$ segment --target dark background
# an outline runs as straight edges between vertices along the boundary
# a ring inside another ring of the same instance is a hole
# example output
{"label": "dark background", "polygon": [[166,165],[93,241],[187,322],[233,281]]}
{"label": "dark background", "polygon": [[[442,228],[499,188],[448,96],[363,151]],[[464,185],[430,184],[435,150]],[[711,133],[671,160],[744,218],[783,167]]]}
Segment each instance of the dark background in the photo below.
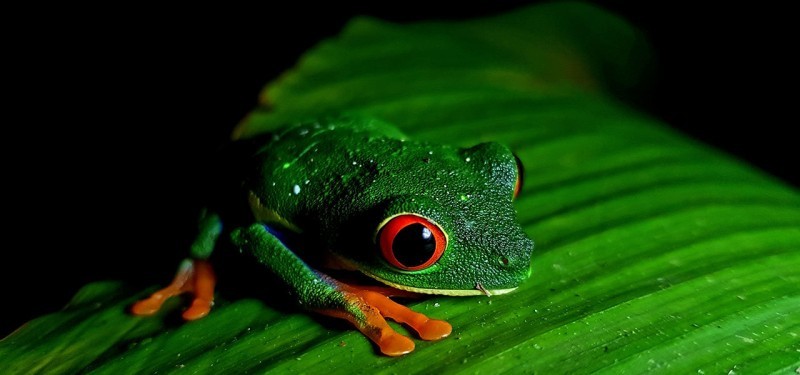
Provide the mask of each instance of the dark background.
{"label": "dark background", "polygon": [[[226,10],[212,8],[162,9],[123,8],[109,9],[33,9],[5,14],[11,26],[7,32],[5,90],[13,98],[5,103],[3,155],[6,217],[5,244],[0,252],[0,280],[4,293],[0,310],[0,337],[28,319],[61,308],[81,285],[99,279],[122,279],[137,287],[168,282],[185,250],[195,219],[204,159],[226,139],[233,125],[254,107],[261,86],[294,63],[300,54],[324,37],[334,35],[353,14],[369,14],[397,21],[480,16],[509,9],[527,2],[509,1],[454,6],[392,2],[369,6],[284,4],[281,8]],[[788,10],[751,4],[716,7],[689,3],[600,1],[603,6],[623,15],[646,33],[655,48],[657,64],[650,95],[639,99],[641,107],[680,130],[735,155],[796,186],[800,183],[797,166],[796,138],[788,134],[795,120],[796,63],[787,52],[797,44],[789,40]]]}

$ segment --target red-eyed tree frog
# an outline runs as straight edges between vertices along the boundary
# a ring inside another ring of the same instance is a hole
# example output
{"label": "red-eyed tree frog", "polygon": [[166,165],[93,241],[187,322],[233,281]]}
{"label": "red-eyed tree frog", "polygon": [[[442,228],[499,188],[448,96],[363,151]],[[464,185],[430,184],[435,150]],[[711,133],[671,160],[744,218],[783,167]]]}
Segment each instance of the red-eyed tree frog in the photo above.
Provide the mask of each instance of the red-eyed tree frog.
{"label": "red-eyed tree frog", "polygon": [[[413,351],[413,341],[390,328],[385,317],[410,326],[425,340],[437,340],[450,335],[451,327],[446,321],[431,319],[391,300],[387,297],[415,293],[457,296],[507,294],[529,276],[533,243],[516,221],[512,202],[522,187],[522,165],[507,147],[491,142],[465,148],[408,140],[399,130],[381,121],[356,117],[338,117],[290,126],[257,141],[245,164],[247,172],[239,178],[241,194],[230,198],[247,202],[252,213],[250,224],[231,230],[232,242],[284,282],[302,308],[349,321],[388,355],[397,356]],[[189,321],[206,316],[213,303],[215,276],[208,259],[228,217],[210,210],[201,218],[198,236],[191,247],[191,257],[183,262],[172,284],[131,306],[135,315],[149,315],[158,311],[166,298],[191,291],[194,300],[182,316]],[[385,287],[351,285],[334,279],[319,270],[328,268],[358,271],[382,283]]]}

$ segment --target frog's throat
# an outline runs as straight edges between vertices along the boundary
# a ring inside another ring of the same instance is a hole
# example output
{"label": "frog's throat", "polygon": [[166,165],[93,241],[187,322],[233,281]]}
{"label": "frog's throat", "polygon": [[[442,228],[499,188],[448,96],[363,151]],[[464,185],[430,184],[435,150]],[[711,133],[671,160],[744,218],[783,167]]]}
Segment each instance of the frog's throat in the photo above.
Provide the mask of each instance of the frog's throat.
{"label": "frog's throat", "polygon": [[[395,283],[388,281],[366,271],[361,270],[362,273],[380,282],[397,289],[417,293],[426,294],[455,296],[474,296],[483,295],[488,296],[505,294],[517,289],[515,288],[501,289],[487,290],[482,288],[478,289],[465,290],[451,289],[444,289],[422,288],[408,286]],[[480,287],[480,282],[475,284]]]}

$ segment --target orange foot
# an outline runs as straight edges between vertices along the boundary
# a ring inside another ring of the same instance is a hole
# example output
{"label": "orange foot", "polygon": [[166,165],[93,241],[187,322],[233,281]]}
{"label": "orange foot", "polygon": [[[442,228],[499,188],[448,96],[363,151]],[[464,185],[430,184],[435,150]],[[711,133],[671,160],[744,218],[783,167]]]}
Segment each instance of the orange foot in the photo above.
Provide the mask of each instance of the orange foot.
{"label": "orange foot", "polygon": [[136,302],[131,308],[131,312],[135,315],[153,315],[159,310],[166,299],[189,291],[195,295],[190,307],[182,315],[185,320],[195,320],[203,317],[208,314],[213,303],[213,296],[216,279],[211,264],[205,260],[191,260],[187,259],[182,262],[172,283],[168,286],[152,294],[149,298]]}
{"label": "orange foot", "polygon": [[338,286],[350,306],[358,309],[364,315],[338,310],[321,310],[320,313],[331,316],[348,320],[353,324],[366,336],[377,344],[382,353],[391,356],[399,356],[413,351],[415,345],[410,339],[398,333],[389,326],[384,318],[388,318],[409,326],[416,331],[421,339],[428,340],[437,340],[448,336],[452,330],[451,325],[445,321],[432,319],[427,317],[393,301],[383,294],[396,295],[396,291],[385,288],[374,288],[364,289],[344,284],[339,282]]}

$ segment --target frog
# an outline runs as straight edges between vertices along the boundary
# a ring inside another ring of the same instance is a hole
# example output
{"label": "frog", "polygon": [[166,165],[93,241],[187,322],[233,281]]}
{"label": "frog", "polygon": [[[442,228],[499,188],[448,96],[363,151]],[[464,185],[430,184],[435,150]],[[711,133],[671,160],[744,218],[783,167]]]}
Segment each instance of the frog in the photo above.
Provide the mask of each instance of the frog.
{"label": "frog", "polygon": [[[228,195],[250,208],[245,219],[231,220],[218,210],[208,209],[201,216],[196,237],[190,248],[190,256],[181,262],[173,282],[130,307],[133,315],[154,315],[168,298],[184,293],[191,293],[191,303],[181,316],[190,322],[208,315],[213,304],[216,278],[210,259],[227,221],[244,223],[228,231],[233,245],[263,267],[267,273],[277,277],[301,309],[349,321],[387,356],[400,356],[414,351],[414,341],[387,325],[387,318],[410,327],[423,340],[440,340],[452,334],[450,323],[418,313],[391,298],[427,295],[458,296],[500,295],[511,292],[530,276],[533,242],[520,226],[513,203],[522,190],[523,168],[519,158],[506,146],[496,142],[486,142],[467,147],[452,146],[429,140],[411,140],[393,124],[367,116],[339,116],[295,123],[252,140],[235,179],[237,193]],[[333,272],[354,272],[376,282],[362,285],[330,276]]]}

